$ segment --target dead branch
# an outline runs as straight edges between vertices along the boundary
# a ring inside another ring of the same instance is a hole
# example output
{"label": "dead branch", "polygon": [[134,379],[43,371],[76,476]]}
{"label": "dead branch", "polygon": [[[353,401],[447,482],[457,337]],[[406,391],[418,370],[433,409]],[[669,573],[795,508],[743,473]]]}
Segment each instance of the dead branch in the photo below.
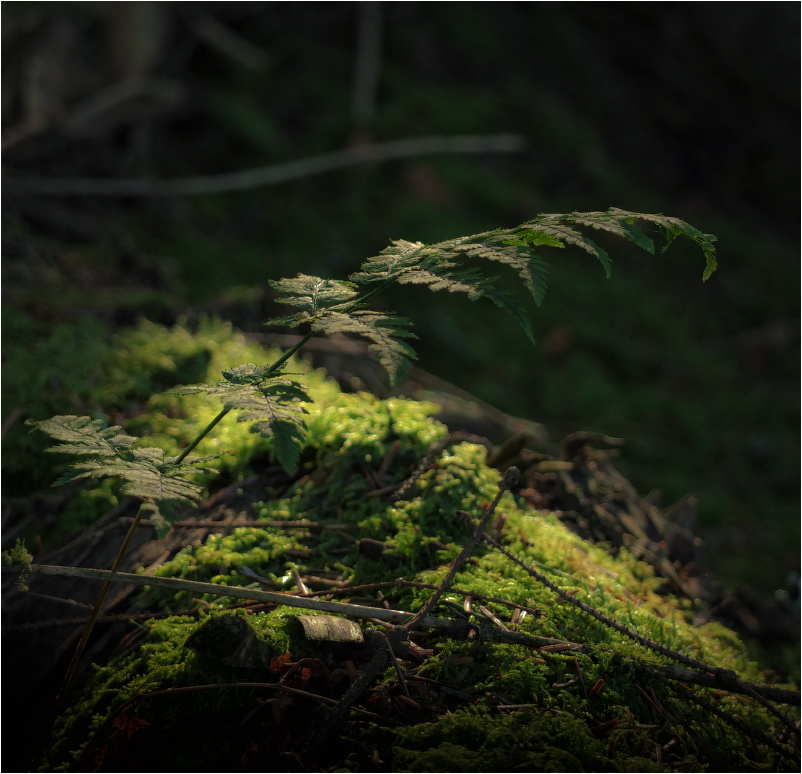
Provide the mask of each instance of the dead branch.
{"label": "dead branch", "polygon": [[431,155],[456,154],[511,153],[521,152],[525,146],[523,138],[509,134],[493,135],[432,136],[393,141],[351,148],[273,165],[220,174],[161,180],[77,178],[11,178],[4,181],[5,192],[18,195],[137,197],[188,196],[247,190],[294,180],[356,165]]}

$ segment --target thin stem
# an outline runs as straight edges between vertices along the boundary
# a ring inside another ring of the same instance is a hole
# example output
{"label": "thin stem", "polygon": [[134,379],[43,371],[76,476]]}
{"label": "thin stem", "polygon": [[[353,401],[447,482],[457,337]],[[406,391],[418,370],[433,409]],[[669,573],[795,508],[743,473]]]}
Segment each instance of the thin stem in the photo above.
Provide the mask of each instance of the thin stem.
{"label": "thin stem", "polygon": [[316,331],[310,330],[304,337],[304,338],[288,350],[274,363],[267,370],[264,375],[266,377],[273,374],[277,370],[299,350],[315,335]]}
{"label": "thin stem", "polygon": [[511,467],[507,472],[499,485],[499,489],[493,501],[487,508],[485,513],[473,533],[467,541],[457,559],[452,563],[446,576],[434,592],[415,615],[403,624],[404,630],[409,631],[432,610],[441,597],[447,590],[456,575],[472,554],[481,541],[484,534],[484,530],[492,517],[505,491],[509,489],[514,478],[519,475],[517,468]]}
{"label": "thin stem", "polygon": [[203,438],[230,412],[231,408],[224,408],[196,437],[191,443],[179,456],[173,463],[173,467],[177,467],[194,449]]}
{"label": "thin stem", "polygon": [[[183,461],[221,420],[230,412],[231,408],[224,408],[195,438],[190,444],[177,458],[173,463],[173,467],[180,465]],[[278,370],[314,336],[317,331],[311,329],[303,338],[288,350],[264,372],[264,377],[270,376]],[[365,301],[371,298],[395,282],[395,278],[382,283],[377,287],[367,293],[355,302],[347,307],[344,311],[349,312]]]}

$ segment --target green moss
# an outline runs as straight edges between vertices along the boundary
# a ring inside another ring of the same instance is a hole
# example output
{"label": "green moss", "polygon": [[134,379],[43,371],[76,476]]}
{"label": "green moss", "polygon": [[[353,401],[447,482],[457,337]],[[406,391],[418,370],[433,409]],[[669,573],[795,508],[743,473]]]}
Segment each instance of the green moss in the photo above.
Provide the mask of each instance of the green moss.
{"label": "green moss", "polygon": [[[156,570],[156,574],[218,583],[221,594],[205,596],[204,618],[199,624],[182,617],[150,622],[147,642],[98,671],[72,709],[62,717],[48,765],[66,767],[114,709],[140,691],[214,683],[278,679],[269,671],[236,669],[220,660],[236,640],[231,629],[213,622],[227,614],[225,586],[254,584],[246,569],[292,589],[292,570],[337,570],[355,585],[401,577],[436,583],[471,531],[456,515],[459,509],[478,517],[497,493],[500,474],[486,465],[484,447],[466,443],[449,446],[399,503],[367,494],[377,487],[367,471],[378,471],[391,444],[400,440],[400,450],[388,470],[386,481],[402,481],[432,442],[445,436],[446,428],[429,416],[433,407],[397,398],[384,402],[366,394],[343,395],[320,374],[306,373],[316,402],[310,409],[306,474],[279,499],[254,504],[261,521],[311,520],[349,523],[356,529],[315,532],[256,524],[188,546]],[[520,632],[590,644],[592,653],[533,652],[524,646],[458,642],[434,635],[428,644],[434,651],[417,673],[452,687],[470,688],[473,705],[436,721],[402,728],[390,740],[380,726],[359,726],[340,741],[351,770],[371,770],[371,747],[382,744],[382,756],[395,770],[662,771],[654,750],[672,741],[670,761],[716,770],[740,770],[747,766],[783,768],[787,762],[761,747],[757,758],[751,741],[656,681],[636,672],[633,664],[661,665],[665,660],[561,600],[500,554],[481,545],[454,581],[457,588],[539,608],[545,615],[525,617],[518,625]],[[651,569],[623,549],[615,557],[569,532],[553,514],[522,510],[509,492],[502,497],[496,513],[506,516],[502,540],[522,560],[539,565],[559,587],[649,638],[757,682],[765,679],[736,636],[718,624],[694,625],[689,607],[657,593],[660,583]],[[235,767],[255,732],[240,721],[257,705],[251,689],[218,689],[138,702],[135,716],[159,728],[162,769]],[[298,609],[283,608],[247,618],[267,652],[318,656],[290,627]],[[703,689],[700,694],[772,737],[775,720],[761,707]],[[138,604],[169,612],[193,606],[193,595],[146,588]],[[405,586],[383,591],[397,609],[417,610],[431,592]],[[163,422],[165,437],[177,439],[184,431],[186,403],[171,412],[148,415],[148,423]],[[369,558],[359,552],[357,540],[366,536],[385,543],[382,557]],[[207,736],[196,733],[213,722],[225,730],[225,742],[211,750]],[[502,714],[493,695],[533,707],[533,711]],[[239,427],[232,425],[226,441],[232,450],[249,450],[244,438],[234,443]],[[509,622],[509,609],[489,602],[491,612]],[[448,594],[434,613],[452,617]],[[584,692],[603,680],[603,687],[590,701]],[[390,668],[379,682],[396,683],[395,671]],[[644,697],[653,691],[667,715]],[[573,680],[581,669],[585,687]],[[188,736],[188,717],[197,725]]]}
{"label": "green moss", "polygon": [[[478,517],[497,493],[501,474],[486,465],[486,448],[468,442],[449,446],[398,503],[369,494],[378,487],[375,477],[393,443],[399,447],[382,483],[401,482],[447,429],[430,416],[436,407],[399,398],[383,401],[364,393],[342,395],[334,383],[300,363],[296,367],[315,402],[309,405],[309,438],[301,477],[282,497],[253,504],[259,521],[189,546],[154,571],[158,575],[211,582],[220,585],[220,595],[171,594],[162,589],[144,589],[137,599],[141,606],[170,613],[206,602],[200,620],[175,616],[149,622],[145,643],[98,669],[60,723],[45,766],[67,768],[84,749],[93,766],[116,767],[111,715],[136,695],[170,688],[279,679],[268,666],[273,655],[330,659],[304,642],[292,619],[305,611],[286,607],[247,617],[247,626],[259,642],[249,650],[250,668],[230,660],[243,634],[244,611],[225,611],[227,585],[254,586],[253,572],[291,591],[294,573],[336,571],[356,585],[402,578],[438,583],[471,531],[456,515],[459,509]],[[654,750],[672,742],[670,763],[728,770],[787,765],[762,747],[756,758],[752,741],[634,669],[634,662],[658,666],[666,660],[564,602],[506,558],[482,545],[455,579],[454,587],[539,608],[543,616],[529,615],[516,625],[524,633],[591,644],[592,653],[537,652],[520,645],[458,642],[434,635],[426,645],[434,650],[417,674],[471,692],[472,705],[431,723],[417,723],[391,734],[377,725],[353,726],[330,753],[353,770],[371,770],[370,749],[381,747],[386,764],[399,771],[665,771]],[[689,606],[657,593],[660,583],[650,567],[622,549],[616,557],[569,532],[553,514],[525,510],[506,492],[496,511],[505,518],[502,540],[520,559],[539,566],[559,587],[649,638],[757,682],[764,678],[736,636],[718,624],[695,626]],[[261,695],[256,689],[214,688],[139,700],[123,714],[149,724],[137,746],[140,770],[155,764],[150,750],[159,749],[159,767],[167,771],[239,768],[244,752],[263,729],[280,729],[281,710],[265,725],[245,723]],[[205,363],[205,381],[216,379],[222,366],[249,360],[262,363],[276,355],[251,346],[225,326],[210,323],[195,333],[144,326],[129,341],[140,368],[147,361],[168,382]],[[220,409],[199,396],[156,395],[132,425],[174,451]],[[270,445],[228,416],[200,452],[226,451],[218,470],[236,475],[270,452]],[[775,720],[761,707],[703,689],[700,694],[772,737]],[[414,611],[430,596],[427,590],[397,586],[383,591],[396,608]],[[95,502],[111,503],[116,492],[111,485],[79,496],[66,512],[74,522]],[[304,520],[353,524],[353,530],[280,529],[264,522]],[[310,728],[316,723],[313,703],[294,708],[293,725]],[[358,540],[368,537],[385,544],[381,557],[360,554]],[[447,593],[434,613],[452,617],[461,596]],[[507,712],[496,709],[498,695],[532,710]],[[139,387],[117,375],[118,396],[136,394]],[[487,602],[490,612],[509,622],[509,608]],[[601,680],[604,686],[590,701],[584,693]],[[379,681],[392,685],[398,678],[390,668]],[[665,713],[643,697],[653,691]],[[170,360],[171,346],[182,355]]]}

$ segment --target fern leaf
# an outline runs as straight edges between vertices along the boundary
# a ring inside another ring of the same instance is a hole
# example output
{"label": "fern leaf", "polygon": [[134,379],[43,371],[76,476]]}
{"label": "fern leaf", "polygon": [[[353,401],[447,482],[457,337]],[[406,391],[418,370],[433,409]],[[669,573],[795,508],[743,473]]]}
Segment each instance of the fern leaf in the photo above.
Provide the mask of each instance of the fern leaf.
{"label": "fern leaf", "polygon": [[633,222],[629,222],[631,218],[610,212],[591,212],[581,213],[576,212],[559,217],[560,220],[608,232],[632,242],[648,252],[654,254],[654,242]]}
{"label": "fern leaf", "polygon": [[250,364],[243,364],[223,373],[225,379],[214,385],[195,385],[176,388],[170,392],[183,395],[204,393],[221,401],[226,409],[239,411],[238,421],[255,423],[251,430],[274,437],[274,451],[279,462],[290,475],[294,470],[305,442],[306,430],[304,415],[308,413],[302,404],[311,401],[303,386],[296,382],[282,377],[272,376],[267,378],[263,377],[269,367]]}
{"label": "fern leaf", "polygon": [[138,439],[122,434],[118,426],[104,428],[101,420],[71,415],[65,415],[38,422],[28,422],[62,443],[47,450],[72,454],[82,459],[71,464],[70,469],[55,482],[54,486],[82,478],[115,477],[125,482],[122,492],[140,499],[145,507],[153,513],[158,532],[163,535],[168,527],[160,508],[171,509],[171,504],[197,502],[202,492],[202,487],[185,477],[187,473],[202,470],[196,466],[215,457],[189,456],[178,465],[178,457],[166,457],[163,449],[153,447],[131,448]]}
{"label": "fern leaf", "polygon": [[167,471],[151,458],[142,457],[133,462],[118,460],[101,460],[74,463],[74,467],[77,472],[76,478],[116,477],[122,479],[126,482],[123,490],[125,494],[140,498],[144,501],[156,503],[160,501],[185,502],[192,503],[198,500],[202,492],[202,486],[183,478],[180,470]]}
{"label": "fern leaf", "polygon": [[483,243],[458,245],[455,249],[469,257],[484,259],[507,265],[515,270],[538,305],[543,301],[546,289],[547,264],[527,246],[520,244],[519,240],[492,240]]}
{"label": "fern leaf", "polygon": [[390,246],[381,251],[379,255],[367,259],[361,267],[362,271],[350,274],[349,279],[356,283],[365,284],[396,278],[407,270],[420,264],[425,257],[423,253],[425,246],[419,242],[409,242],[405,240],[393,240]]}
{"label": "fern leaf", "polygon": [[472,301],[483,297],[485,288],[492,284],[495,278],[484,278],[476,268],[459,266],[451,261],[437,258],[424,261],[419,267],[411,268],[401,274],[398,278],[399,284],[419,284],[427,286],[431,290],[465,293]]}
{"label": "fern leaf", "polygon": [[[298,274],[295,278],[270,281],[270,287],[285,295],[275,300],[279,303],[300,307],[303,311],[298,316],[298,323],[303,322],[306,316],[313,317],[323,309],[336,308],[352,300],[358,294],[354,284],[350,282],[330,280],[303,274]],[[278,324],[271,320],[268,324]]]}
{"label": "fern leaf", "polygon": [[666,244],[663,249],[664,253],[676,238],[683,236],[697,244],[702,250],[706,260],[706,265],[702,279],[706,282],[717,268],[716,247],[712,244],[718,239],[712,234],[705,234],[681,219],[660,214],[637,213],[610,207],[610,214],[625,217],[630,224],[639,219],[652,223],[660,229],[666,238]]}
{"label": "fern leaf", "polygon": [[120,426],[104,427],[102,420],[72,415],[61,415],[40,421],[28,420],[27,424],[36,427],[62,443],[60,446],[51,447],[46,451],[76,454],[90,454],[105,457],[118,456],[128,451],[138,438],[122,434]]}
{"label": "fern leaf", "polygon": [[412,361],[417,358],[413,349],[402,340],[406,338],[417,338],[414,334],[399,327],[409,324],[407,320],[368,310],[359,310],[349,314],[329,312],[311,324],[313,329],[329,333],[351,333],[366,337],[373,342],[369,347],[387,371],[392,384],[397,384],[406,376]]}
{"label": "fern leaf", "polygon": [[599,260],[603,267],[608,278],[611,276],[611,263],[608,255],[601,247],[578,231],[561,221],[562,215],[540,215],[535,219],[522,226],[521,229],[529,229],[554,238],[562,243],[574,245],[583,249]]}

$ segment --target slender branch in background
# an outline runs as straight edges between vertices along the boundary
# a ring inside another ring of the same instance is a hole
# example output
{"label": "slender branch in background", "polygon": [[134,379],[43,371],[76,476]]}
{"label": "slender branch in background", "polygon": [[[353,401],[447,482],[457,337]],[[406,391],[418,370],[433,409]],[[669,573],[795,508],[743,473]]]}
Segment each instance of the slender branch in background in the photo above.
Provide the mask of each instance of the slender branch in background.
{"label": "slender branch in background", "polygon": [[695,702],[730,725],[764,745],[769,747],[777,753],[798,763],[801,759],[796,751],[785,748],[744,722],[739,718],[727,712],[681,684],[673,683],[666,678],[662,678],[666,685],[672,690],[687,700]]}
{"label": "slender branch in background", "polygon": [[515,153],[525,150],[525,140],[521,136],[509,134],[489,135],[432,136],[393,141],[346,149],[278,164],[228,173],[163,180],[78,178],[12,178],[4,180],[5,194],[30,195],[136,197],[185,196],[241,191],[284,182],[361,164],[429,155],[452,154]]}
{"label": "slender branch in background", "polygon": [[372,123],[376,111],[377,91],[381,67],[382,21],[382,12],[381,3],[370,0],[358,4],[358,19],[356,49],[356,59],[352,100],[352,114],[356,130],[363,129]]}

